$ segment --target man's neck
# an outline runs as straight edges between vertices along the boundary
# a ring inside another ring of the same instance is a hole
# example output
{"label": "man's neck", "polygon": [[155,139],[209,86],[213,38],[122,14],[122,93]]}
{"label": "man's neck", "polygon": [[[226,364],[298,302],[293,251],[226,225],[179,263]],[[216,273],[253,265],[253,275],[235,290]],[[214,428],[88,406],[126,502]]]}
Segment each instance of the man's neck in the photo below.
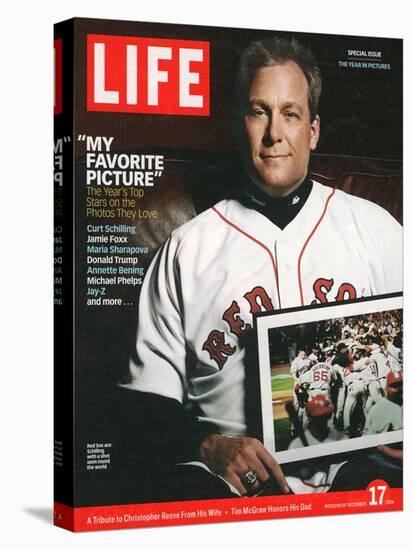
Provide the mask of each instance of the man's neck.
{"label": "man's neck", "polygon": [[253,183],[249,179],[246,183],[244,189],[239,198],[242,203],[249,208],[253,208],[268,218],[273,223],[283,230],[297,215],[301,210],[306,202],[311,192],[314,183],[307,176],[301,185],[287,196],[283,197],[274,198],[267,195]]}

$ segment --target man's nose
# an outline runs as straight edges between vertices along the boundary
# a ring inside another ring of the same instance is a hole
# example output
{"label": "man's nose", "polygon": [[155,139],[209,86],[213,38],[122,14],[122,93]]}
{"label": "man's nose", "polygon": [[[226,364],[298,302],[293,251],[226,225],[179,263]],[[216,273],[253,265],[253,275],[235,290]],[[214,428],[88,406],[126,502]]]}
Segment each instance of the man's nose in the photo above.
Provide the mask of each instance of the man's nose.
{"label": "man's nose", "polygon": [[272,145],[278,142],[282,142],[282,130],[280,116],[274,112],[268,119],[268,123],[263,141],[264,141],[265,145]]}

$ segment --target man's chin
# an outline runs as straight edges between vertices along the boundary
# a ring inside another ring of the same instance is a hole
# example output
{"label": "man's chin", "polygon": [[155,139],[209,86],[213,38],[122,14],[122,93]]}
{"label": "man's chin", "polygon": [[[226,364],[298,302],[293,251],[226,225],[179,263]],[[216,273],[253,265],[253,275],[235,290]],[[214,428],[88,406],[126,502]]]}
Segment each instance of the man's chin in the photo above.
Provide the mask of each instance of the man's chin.
{"label": "man's chin", "polygon": [[274,177],[270,178],[261,178],[258,182],[256,179],[256,183],[261,190],[267,195],[274,198],[286,196],[293,192],[293,191],[299,187],[302,181],[291,181],[287,179],[278,177]]}

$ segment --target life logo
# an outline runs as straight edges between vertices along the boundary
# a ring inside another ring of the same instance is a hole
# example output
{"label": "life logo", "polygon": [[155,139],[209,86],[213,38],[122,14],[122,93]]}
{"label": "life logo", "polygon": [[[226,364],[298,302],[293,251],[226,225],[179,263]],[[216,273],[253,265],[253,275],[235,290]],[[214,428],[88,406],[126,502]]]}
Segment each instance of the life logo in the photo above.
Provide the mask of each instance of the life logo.
{"label": "life logo", "polygon": [[87,111],[98,111],[176,115],[209,116],[210,112],[210,53],[209,42],[145,37],[102,35],[88,34],[87,39]]}
{"label": "life logo", "polygon": [[62,58],[63,42],[61,38],[54,40],[54,114],[57,115],[62,113]]}

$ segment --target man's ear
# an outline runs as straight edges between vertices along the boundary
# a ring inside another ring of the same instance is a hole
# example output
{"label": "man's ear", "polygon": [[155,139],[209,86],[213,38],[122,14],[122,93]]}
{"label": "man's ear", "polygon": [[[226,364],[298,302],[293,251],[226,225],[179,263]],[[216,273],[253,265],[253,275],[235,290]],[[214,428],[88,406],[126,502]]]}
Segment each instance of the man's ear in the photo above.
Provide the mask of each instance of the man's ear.
{"label": "man's ear", "polygon": [[316,149],[320,134],[320,119],[319,115],[316,115],[316,116],[311,124],[310,131],[310,148],[313,152]]}

